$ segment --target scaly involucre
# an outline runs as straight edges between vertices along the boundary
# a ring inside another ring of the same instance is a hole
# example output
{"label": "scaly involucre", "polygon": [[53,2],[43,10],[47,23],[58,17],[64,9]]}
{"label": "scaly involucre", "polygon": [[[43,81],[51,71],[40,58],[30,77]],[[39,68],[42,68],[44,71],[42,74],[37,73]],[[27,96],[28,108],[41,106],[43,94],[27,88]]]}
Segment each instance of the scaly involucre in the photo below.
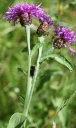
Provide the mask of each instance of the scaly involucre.
{"label": "scaly involucre", "polygon": [[[68,46],[70,45],[74,45],[72,44],[76,43],[76,32],[73,31],[65,27],[59,26],[55,29],[55,37],[56,35],[58,40],[58,38],[62,40],[61,41],[63,40],[64,46],[68,48],[69,48],[69,49],[71,53],[71,54],[75,54],[76,53],[73,49]],[[64,41],[65,41],[65,42],[64,43]]]}
{"label": "scaly involucre", "polygon": [[57,31],[55,31],[57,36],[61,37],[62,35],[65,39],[67,44],[71,44],[75,42],[76,42],[76,32],[73,31],[65,27],[63,27],[59,26],[56,30]]}

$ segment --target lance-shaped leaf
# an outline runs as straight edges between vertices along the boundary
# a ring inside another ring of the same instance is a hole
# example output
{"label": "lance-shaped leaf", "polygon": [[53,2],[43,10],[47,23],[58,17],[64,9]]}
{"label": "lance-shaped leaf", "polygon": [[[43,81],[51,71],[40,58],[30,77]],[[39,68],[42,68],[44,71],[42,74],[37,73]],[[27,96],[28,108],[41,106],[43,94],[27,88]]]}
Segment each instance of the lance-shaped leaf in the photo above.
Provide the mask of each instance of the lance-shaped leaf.
{"label": "lance-shaped leaf", "polygon": [[33,55],[40,47],[44,45],[45,42],[41,43],[39,43],[34,46],[31,52],[31,56],[33,56]]}
{"label": "lance-shaped leaf", "polygon": [[22,104],[23,106],[25,102],[25,96],[24,95],[20,95],[20,100]]}
{"label": "lance-shaped leaf", "polygon": [[27,75],[27,73],[25,71],[24,72],[22,68],[18,68],[18,71],[22,72],[26,77]]}
{"label": "lance-shaped leaf", "polygon": [[7,127],[8,128],[18,128],[16,127],[21,128],[17,126],[21,126],[21,125],[24,121],[25,120],[25,116],[23,114],[19,113],[14,113],[11,117],[9,121],[9,123]]}
{"label": "lance-shaped leaf", "polygon": [[22,51],[22,52],[26,52],[27,51],[27,47],[25,47]]}
{"label": "lance-shaped leaf", "polygon": [[49,42],[48,38],[45,42],[44,37],[40,38],[42,39],[42,41],[36,44],[33,48],[31,52],[31,56],[33,56],[33,55],[40,47],[45,45],[45,44]]}
{"label": "lance-shaped leaf", "polygon": [[40,61],[40,63],[49,58],[50,57],[54,59],[58,62],[65,66],[71,71],[73,70],[73,67],[71,63],[63,56],[59,54],[52,54],[51,51],[49,55],[49,52],[47,52],[47,53],[43,55]]}

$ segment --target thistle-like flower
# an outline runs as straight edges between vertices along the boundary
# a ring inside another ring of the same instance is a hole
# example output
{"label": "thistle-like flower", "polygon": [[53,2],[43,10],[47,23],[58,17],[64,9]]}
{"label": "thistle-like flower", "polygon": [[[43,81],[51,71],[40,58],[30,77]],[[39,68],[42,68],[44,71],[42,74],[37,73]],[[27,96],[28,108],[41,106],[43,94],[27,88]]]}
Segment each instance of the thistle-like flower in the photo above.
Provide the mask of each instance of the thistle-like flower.
{"label": "thistle-like flower", "polygon": [[39,20],[40,20],[40,24],[37,30],[37,34],[40,35],[48,36],[49,32],[48,31],[49,27],[53,25],[53,21],[51,20],[50,16],[44,13],[43,15],[42,13],[42,15]]}
{"label": "thistle-like flower", "polygon": [[71,54],[75,54],[76,53],[72,48],[71,49],[69,45],[73,45],[76,41],[76,32],[73,31],[65,27],[57,26],[59,27],[55,29],[55,35],[56,37],[53,43],[53,45],[54,47],[59,49],[65,46],[65,47],[69,48],[69,49],[71,53]]}
{"label": "thistle-like flower", "polygon": [[9,22],[11,21],[15,22],[13,23],[15,24],[19,21],[22,26],[25,26],[27,24],[31,24],[32,20],[33,17],[37,17],[39,20],[39,21],[43,22],[47,21],[45,22],[49,22],[47,23],[51,25],[52,24],[52,20],[51,19],[40,6],[40,4],[38,5],[33,4],[31,3],[32,4],[24,3],[19,3],[15,5],[13,6],[15,7],[9,7],[6,13],[5,12],[5,16]]}

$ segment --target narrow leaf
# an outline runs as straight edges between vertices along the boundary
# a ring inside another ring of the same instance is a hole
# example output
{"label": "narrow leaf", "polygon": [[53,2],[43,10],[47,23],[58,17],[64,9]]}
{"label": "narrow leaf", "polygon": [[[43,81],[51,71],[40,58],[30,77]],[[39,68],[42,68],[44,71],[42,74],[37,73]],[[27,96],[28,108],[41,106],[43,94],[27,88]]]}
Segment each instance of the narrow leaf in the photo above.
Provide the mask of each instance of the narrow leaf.
{"label": "narrow leaf", "polygon": [[[49,41],[48,37],[45,41],[45,39],[42,35],[41,37],[38,37],[39,43],[36,44],[33,48],[31,52],[31,56],[42,46],[46,45],[45,44],[49,43]],[[50,40],[50,42],[53,42],[54,38],[54,36],[52,36],[52,40]]]}
{"label": "narrow leaf", "polygon": [[51,51],[49,55],[49,52],[43,56],[40,61],[41,62],[45,61],[44,60],[49,58],[50,57],[54,59],[58,62],[65,66],[71,71],[73,70],[73,67],[71,63],[63,56],[59,54],[51,54]]}
{"label": "narrow leaf", "polygon": [[34,53],[42,46],[46,43],[48,43],[48,41],[44,41],[41,43],[37,43],[33,48],[31,52],[31,56],[33,56]]}
{"label": "narrow leaf", "polygon": [[26,77],[27,75],[27,73],[25,71],[24,72],[22,68],[18,68],[18,71],[22,72]]}
{"label": "narrow leaf", "polygon": [[7,127],[8,128],[15,128],[19,126],[20,124],[24,122],[25,118],[25,117],[23,114],[19,113],[14,113],[11,117],[9,121],[9,123]]}
{"label": "narrow leaf", "polygon": [[25,96],[24,95],[20,95],[20,100],[22,104],[23,106],[25,101]]}
{"label": "narrow leaf", "polygon": [[27,51],[27,47],[25,47],[22,51],[22,52],[26,52]]}

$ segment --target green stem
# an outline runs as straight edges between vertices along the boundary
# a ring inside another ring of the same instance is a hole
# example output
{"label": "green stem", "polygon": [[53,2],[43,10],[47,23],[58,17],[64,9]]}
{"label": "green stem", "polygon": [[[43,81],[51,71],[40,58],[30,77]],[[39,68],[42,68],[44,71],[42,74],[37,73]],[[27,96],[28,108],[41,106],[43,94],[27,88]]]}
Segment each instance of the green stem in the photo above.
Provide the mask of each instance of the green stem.
{"label": "green stem", "polygon": [[39,64],[42,52],[42,46],[41,48],[40,46],[39,51],[37,62],[37,65],[35,73],[33,80],[33,83],[31,93],[31,97],[34,89],[34,88],[37,76],[39,68]]}
{"label": "green stem", "polygon": [[[26,95],[24,107],[24,114],[26,119],[27,119],[28,111],[28,103],[30,95],[31,87],[32,83],[31,85],[32,79],[30,76],[30,72],[31,62],[31,56],[30,43],[30,25],[26,25],[26,31],[27,37],[28,51],[28,73],[27,86]],[[25,123],[24,126],[25,128]]]}
{"label": "green stem", "polygon": [[[31,92],[30,92],[29,105],[31,100],[32,99],[32,95],[34,90],[35,85],[38,73],[39,67],[40,64],[39,64],[42,53],[42,45],[39,49],[38,57],[37,62],[37,64],[35,72],[32,83]],[[37,38],[39,39],[39,40],[41,44],[44,40],[44,38],[42,37]]]}
{"label": "green stem", "polygon": [[[37,66],[36,66],[35,74],[34,75],[32,83],[31,90],[30,90],[29,99],[28,100],[26,98],[27,102],[24,103],[27,103],[27,106],[26,106],[26,111],[25,111],[25,114],[27,119],[28,112],[30,104],[32,98],[32,94],[33,94],[34,88],[35,87],[36,79],[38,74],[38,70],[39,70],[39,62],[40,62],[41,54],[42,54],[42,47],[39,48],[38,59],[37,59]],[[44,38],[42,37],[39,38],[39,40],[40,42],[43,42]],[[26,119],[24,123],[24,128],[25,128],[26,125]],[[27,97],[27,95],[26,96]],[[27,103],[28,102],[28,103]]]}

